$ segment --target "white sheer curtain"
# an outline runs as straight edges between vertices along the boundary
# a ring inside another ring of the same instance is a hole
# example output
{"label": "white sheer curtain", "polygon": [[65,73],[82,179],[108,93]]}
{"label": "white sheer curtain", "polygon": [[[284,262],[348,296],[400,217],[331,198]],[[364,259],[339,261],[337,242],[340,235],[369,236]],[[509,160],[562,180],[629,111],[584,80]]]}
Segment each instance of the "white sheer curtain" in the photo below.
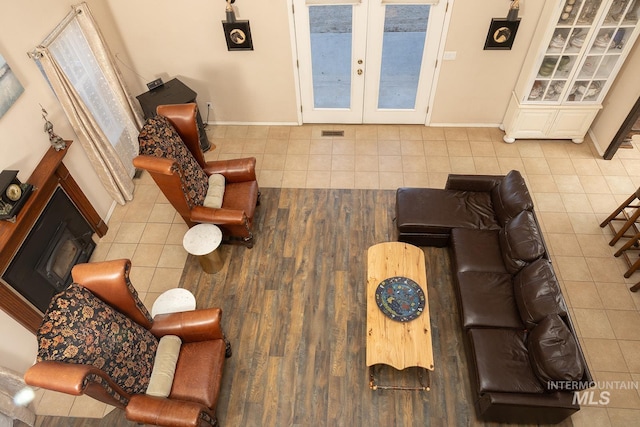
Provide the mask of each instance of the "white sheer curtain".
{"label": "white sheer curtain", "polygon": [[137,135],[142,124],[142,115],[125,88],[121,77],[85,2],[71,7],[72,11],[40,45],[30,52],[30,56],[38,62],[61,104],[93,166],[110,195],[120,204],[133,199],[133,178],[135,171],[132,160],[138,153]]}

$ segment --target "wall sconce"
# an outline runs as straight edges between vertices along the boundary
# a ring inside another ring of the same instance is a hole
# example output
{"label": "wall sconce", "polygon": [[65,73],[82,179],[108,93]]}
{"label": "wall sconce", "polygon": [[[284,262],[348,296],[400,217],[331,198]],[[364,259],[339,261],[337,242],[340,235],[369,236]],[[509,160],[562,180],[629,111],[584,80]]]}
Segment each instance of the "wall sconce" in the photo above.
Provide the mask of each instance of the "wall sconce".
{"label": "wall sconce", "polygon": [[520,0],[511,0],[511,2],[506,19],[493,18],[487,36],[484,47],[484,50],[510,50],[512,47],[516,33],[520,23],[520,18],[518,17]]}
{"label": "wall sconce", "polygon": [[512,0],[508,13],[507,18],[508,21],[517,21],[518,19],[519,7],[519,0]]}
{"label": "wall sconce", "polygon": [[229,51],[234,50],[253,50],[250,28],[248,20],[237,20],[235,14],[232,4],[236,1],[234,0],[226,0],[226,9],[225,7],[226,20],[222,22],[227,46]]}
{"label": "wall sconce", "polygon": [[226,0],[226,22],[231,23],[237,22],[236,21],[236,19],[234,10],[232,6],[233,3],[235,3],[235,0]]}

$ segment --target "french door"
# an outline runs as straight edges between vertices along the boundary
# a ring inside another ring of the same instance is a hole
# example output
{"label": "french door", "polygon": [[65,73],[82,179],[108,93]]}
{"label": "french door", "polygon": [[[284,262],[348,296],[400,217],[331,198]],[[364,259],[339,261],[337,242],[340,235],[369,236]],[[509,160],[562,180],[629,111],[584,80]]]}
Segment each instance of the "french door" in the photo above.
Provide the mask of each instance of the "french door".
{"label": "french door", "polygon": [[303,123],[425,123],[435,74],[438,54],[443,32],[447,0],[293,0]]}

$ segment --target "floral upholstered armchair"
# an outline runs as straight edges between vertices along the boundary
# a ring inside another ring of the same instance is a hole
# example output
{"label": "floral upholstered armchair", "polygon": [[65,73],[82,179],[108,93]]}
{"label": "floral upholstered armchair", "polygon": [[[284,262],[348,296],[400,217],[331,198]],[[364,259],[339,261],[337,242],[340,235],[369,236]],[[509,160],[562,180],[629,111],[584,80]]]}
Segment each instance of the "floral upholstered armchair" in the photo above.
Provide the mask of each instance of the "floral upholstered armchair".
{"label": "floral upholstered armchair", "polygon": [[253,238],[252,225],[260,194],[255,171],[256,161],[254,157],[206,162],[200,146],[199,132],[196,119],[197,115],[196,103],[188,104],[162,105],[157,107],[158,115],[147,120],[139,135],[139,155],[133,161],[134,167],[148,171],[165,196],[178,212],[189,227],[199,223],[212,223],[220,227],[226,240],[239,240],[249,247],[253,247]]}
{"label": "floral upholstered armchair", "polygon": [[86,394],[96,399],[125,410],[127,419],[139,423],[166,426],[184,426],[217,425],[216,409],[225,358],[231,356],[231,349],[221,329],[221,309],[213,308],[150,316],[129,280],[130,260],[121,260],[76,265],[72,270],[73,284],[53,298],[37,334],[38,344],[37,362],[25,373],[25,382],[30,385],[73,395]]}

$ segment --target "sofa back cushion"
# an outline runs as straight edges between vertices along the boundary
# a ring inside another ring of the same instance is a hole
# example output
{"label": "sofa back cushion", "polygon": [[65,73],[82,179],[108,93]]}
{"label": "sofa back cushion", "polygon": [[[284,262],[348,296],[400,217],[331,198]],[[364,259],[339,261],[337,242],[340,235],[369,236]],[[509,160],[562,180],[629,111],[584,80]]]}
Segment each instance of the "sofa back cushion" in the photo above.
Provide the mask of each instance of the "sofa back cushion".
{"label": "sofa back cushion", "polygon": [[584,363],[575,337],[559,315],[553,314],[544,318],[536,327],[532,329],[527,339],[527,347],[534,373],[547,389],[554,389],[553,381],[578,381],[582,379],[584,374]]}
{"label": "sofa back cushion", "polygon": [[532,328],[549,314],[566,315],[567,309],[556,277],[549,261],[545,259],[538,259],[521,269],[513,278],[514,295],[522,321],[528,328]]}
{"label": "sofa back cushion", "polygon": [[64,291],[54,297],[45,315],[37,333],[38,345],[37,361],[50,360],[71,363],[92,365],[104,372],[126,392],[131,394],[144,393],[148,385],[158,344],[158,340],[147,330],[101,300],[81,285],[73,284]]}
{"label": "sofa back cushion", "polygon": [[531,210],[533,207],[533,203],[524,179],[518,170],[512,170],[504,177],[498,185],[494,187],[491,193],[491,197],[494,211],[499,223],[503,226],[512,218],[524,210]]}
{"label": "sofa back cushion", "polygon": [[527,264],[541,257],[545,252],[545,247],[532,211],[524,210],[508,221],[504,228],[500,230],[499,236],[503,260],[506,268],[511,274],[515,274]]}
{"label": "sofa back cushion", "polygon": [[202,206],[208,190],[208,177],[184,143],[176,130],[166,117],[158,115],[148,119],[141,130],[138,137],[139,143],[139,154],[164,158],[172,159],[180,166],[181,172],[180,178],[182,183],[182,187],[189,210],[195,206]]}

